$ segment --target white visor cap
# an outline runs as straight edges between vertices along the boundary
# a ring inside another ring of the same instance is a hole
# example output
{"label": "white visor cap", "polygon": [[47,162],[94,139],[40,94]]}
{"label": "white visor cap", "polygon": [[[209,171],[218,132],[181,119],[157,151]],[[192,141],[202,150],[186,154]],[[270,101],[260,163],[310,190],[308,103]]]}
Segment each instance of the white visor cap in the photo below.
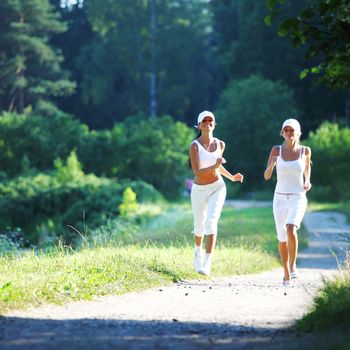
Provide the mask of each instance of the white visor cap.
{"label": "white visor cap", "polygon": [[290,118],[288,119],[286,119],[283,123],[281,131],[283,131],[285,127],[289,126],[290,127],[296,132],[294,133],[301,134],[301,128],[299,123],[296,119]]}
{"label": "white visor cap", "polygon": [[197,123],[197,125],[201,123],[205,117],[209,117],[213,119],[213,120],[215,124],[215,117],[213,113],[209,111],[205,111],[201,112],[198,116]]}

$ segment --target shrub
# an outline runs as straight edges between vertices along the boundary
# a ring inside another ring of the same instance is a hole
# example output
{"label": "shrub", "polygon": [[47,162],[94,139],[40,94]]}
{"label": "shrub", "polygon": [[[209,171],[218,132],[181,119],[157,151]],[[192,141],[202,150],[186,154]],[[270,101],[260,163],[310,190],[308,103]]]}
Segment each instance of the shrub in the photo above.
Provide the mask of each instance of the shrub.
{"label": "shrub", "polygon": [[136,193],[140,201],[144,202],[162,199],[161,195],[151,186],[141,181],[135,182],[125,180],[120,182],[116,180],[104,178],[99,178],[93,174],[85,175],[66,183],[60,183],[55,172],[50,173],[18,177],[12,180],[0,183],[0,218],[3,228],[7,226],[17,226],[25,229],[26,237],[37,244],[39,237],[39,231],[37,227],[51,219],[55,222],[52,228],[57,236],[62,235],[65,242],[70,243],[75,240],[76,234],[71,229],[67,229],[67,224],[82,232],[87,225],[90,230],[119,215],[119,206],[122,202],[122,193],[128,186]]}
{"label": "shrub", "polygon": [[16,176],[30,169],[45,170],[52,169],[53,160],[59,157],[65,159],[74,148],[78,147],[84,135],[88,133],[87,127],[67,114],[61,113],[57,113],[49,118],[36,115],[20,115],[13,113],[4,113],[0,118],[0,157],[1,169],[6,175],[11,177]]}
{"label": "shrub", "polygon": [[65,165],[59,157],[55,160],[54,164],[56,171],[55,173],[57,178],[60,183],[68,183],[75,180],[82,178],[84,175],[84,173],[82,169],[82,166],[77,157],[76,152],[74,149],[70,154],[67,159],[66,163]]}
{"label": "shrub", "polygon": [[152,185],[165,196],[169,198],[178,198],[182,193],[185,179],[190,174],[187,165],[189,146],[195,133],[182,122],[175,122],[169,115],[155,119],[145,119],[131,118],[125,121],[122,125],[117,124],[111,132],[114,135],[111,142],[113,151],[106,154],[107,161],[113,165],[114,169],[113,173],[122,178],[127,178],[133,180],[142,180]]}
{"label": "shrub", "polygon": [[350,199],[350,164],[349,160],[350,148],[350,128],[342,127],[338,123],[324,122],[315,132],[311,132],[307,141],[312,150],[312,161],[313,159],[312,174],[313,189],[310,193],[311,198],[322,200],[346,200]]}
{"label": "shrub", "polygon": [[119,206],[119,210],[121,218],[122,217],[127,217],[131,215],[136,212],[137,208],[137,204],[136,193],[129,187],[127,187],[123,192],[122,198],[122,202]]}
{"label": "shrub", "polygon": [[350,277],[349,270],[344,278],[339,278],[333,281],[327,281],[314,302],[313,310],[299,321],[297,325],[299,329],[307,331],[326,329],[329,329],[335,327],[350,327],[350,322],[349,318],[350,310]]}
{"label": "shrub", "polygon": [[226,148],[224,156],[227,161],[227,168],[234,173],[239,171],[245,175],[245,181],[240,187],[248,192],[255,188],[263,183],[263,172],[272,146],[282,141],[279,132],[282,123],[286,116],[297,117],[297,111],[292,92],[284,83],[273,81],[257,76],[251,76],[245,79],[231,81],[227,88],[222,92],[216,111],[217,119],[217,135],[226,142]]}

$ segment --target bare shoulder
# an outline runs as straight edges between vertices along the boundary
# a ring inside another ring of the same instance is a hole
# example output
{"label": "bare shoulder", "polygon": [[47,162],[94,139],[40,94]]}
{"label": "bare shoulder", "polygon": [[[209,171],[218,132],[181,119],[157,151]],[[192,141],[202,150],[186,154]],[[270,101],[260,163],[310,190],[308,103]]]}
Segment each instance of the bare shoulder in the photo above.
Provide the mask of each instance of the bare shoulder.
{"label": "bare shoulder", "polygon": [[278,145],[276,145],[272,147],[271,151],[271,155],[274,156],[278,156],[280,152],[280,146]]}
{"label": "bare shoulder", "polygon": [[225,142],[221,140],[218,139],[218,140],[220,144],[221,149],[224,149],[225,147]]}
{"label": "bare shoulder", "polygon": [[307,146],[303,146],[305,147],[305,155],[307,156],[311,156],[311,148]]}
{"label": "bare shoulder", "polygon": [[198,146],[196,142],[194,140],[190,145],[190,150],[193,150],[198,151]]}

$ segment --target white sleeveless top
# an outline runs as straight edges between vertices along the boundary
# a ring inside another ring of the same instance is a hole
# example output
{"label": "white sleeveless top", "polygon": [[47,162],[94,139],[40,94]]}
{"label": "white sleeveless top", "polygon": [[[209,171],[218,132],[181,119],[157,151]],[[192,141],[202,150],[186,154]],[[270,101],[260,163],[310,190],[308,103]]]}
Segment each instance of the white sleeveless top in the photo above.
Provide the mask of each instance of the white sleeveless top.
{"label": "white sleeveless top", "polygon": [[282,155],[282,146],[279,146],[279,156],[276,163],[277,181],[275,192],[288,194],[305,192],[304,187],[305,156],[305,148],[306,147],[302,146],[300,152],[300,156],[297,160],[287,161],[283,160]]}
{"label": "white sleeveless top", "polygon": [[200,143],[199,141],[195,140],[192,142],[197,144],[198,148],[199,162],[199,169],[201,169],[209,167],[215,164],[218,158],[222,156],[221,148],[219,140],[215,138],[214,141],[216,142],[217,146],[215,151],[214,152],[210,152],[203,147]]}

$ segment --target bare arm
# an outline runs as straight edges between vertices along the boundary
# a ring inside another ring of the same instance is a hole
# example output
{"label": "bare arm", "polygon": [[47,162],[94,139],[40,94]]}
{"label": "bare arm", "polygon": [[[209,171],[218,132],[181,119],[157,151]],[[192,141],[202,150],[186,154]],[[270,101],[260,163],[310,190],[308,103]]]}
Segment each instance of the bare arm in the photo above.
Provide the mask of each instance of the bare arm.
{"label": "bare arm", "polygon": [[226,170],[222,164],[220,167],[220,174],[224,176],[230,180],[234,182],[237,181],[243,182],[244,176],[242,174],[238,173],[237,173],[234,175],[232,175],[227,169]]}
{"label": "bare arm", "polygon": [[271,151],[269,157],[267,164],[267,166],[264,172],[264,178],[265,180],[269,180],[271,177],[275,166],[277,161],[277,157],[279,156],[279,146],[274,146]]}
{"label": "bare arm", "polygon": [[[243,182],[243,180],[244,176],[242,174],[238,173],[237,173],[234,175],[232,175],[221,163],[220,170],[220,174],[224,176],[230,180],[234,182],[237,181]],[[225,143],[222,141],[220,141],[220,143],[222,154],[223,154],[225,147]]]}
{"label": "bare arm", "polygon": [[306,156],[305,160],[306,164],[305,163],[304,180],[304,187],[305,191],[309,191],[310,190],[312,185],[311,185],[310,181],[311,175],[311,149],[308,147],[306,147],[305,150],[305,156]]}

